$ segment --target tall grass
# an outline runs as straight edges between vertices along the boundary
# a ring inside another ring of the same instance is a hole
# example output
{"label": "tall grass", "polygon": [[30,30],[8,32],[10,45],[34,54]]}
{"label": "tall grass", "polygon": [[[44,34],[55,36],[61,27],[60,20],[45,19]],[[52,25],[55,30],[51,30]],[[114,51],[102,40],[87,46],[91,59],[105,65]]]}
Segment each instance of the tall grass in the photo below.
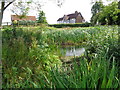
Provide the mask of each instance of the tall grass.
{"label": "tall grass", "polygon": [[[57,88],[115,88],[119,87],[120,81],[119,83],[118,77],[117,70],[116,72],[117,68],[115,66],[114,59],[112,65],[113,63],[112,69],[109,63],[110,62],[105,60],[99,59],[100,60],[96,59],[98,60],[92,60],[89,64],[87,60],[82,60],[80,61],[80,65],[79,67],[76,63],[74,66],[74,69],[67,74],[68,73],[64,72],[62,74],[55,70],[56,71],[52,70],[51,73],[52,75],[51,76],[52,78],[51,83],[53,83],[54,87]],[[53,86],[48,86],[51,87]]]}
{"label": "tall grass", "polygon": [[[116,26],[114,27],[103,26],[99,27],[79,28],[73,28],[66,30],[45,27],[29,28],[23,27],[25,28],[16,28],[16,31],[11,28],[6,28],[1,32],[3,32],[2,39],[3,43],[2,48],[3,76],[3,88],[99,88],[120,88],[119,70],[118,61],[119,54],[117,50],[115,51],[113,50],[117,49],[117,42],[118,38],[117,36],[118,30],[117,32],[118,27]],[[74,43],[74,45],[83,45],[87,46],[86,51],[84,56],[79,58],[79,62],[76,62],[76,57],[72,58],[74,59],[73,64],[71,67],[67,65],[65,67],[61,67],[61,62],[59,56],[57,52],[57,46],[55,45],[60,45],[67,44],[70,43]]]}
{"label": "tall grass", "polygon": [[120,53],[119,55],[120,52],[118,44],[118,26],[98,26],[94,27],[78,28],[73,28],[63,29],[63,30],[61,29],[49,31],[47,31],[43,34],[47,35],[46,43],[47,41],[50,44],[63,45],[61,46],[66,45],[64,46],[69,45],[79,45],[85,47],[87,50],[86,51],[91,54],[95,54],[94,55],[100,52],[106,50],[104,49],[109,48],[109,50],[107,54],[108,54],[108,58],[109,57],[113,54],[114,54],[113,57],[114,55],[119,62]]}
{"label": "tall grass", "polygon": [[[61,65],[61,62],[59,58],[56,54],[55,50],[53,48],[55,47],[53,46],[50,47],[45,41],[44,42],[45,36],[42,36],[42,30],[45,28],[38,28],[37,30],[35,29],[34,31],[29,29],[28,31],[28,29],[18,28],[13,28],[17,30],[13,30],[12,28],[6,28],[1,32],[3,32],[3,36],[2,39],[3,43],[2,48],[2,53],[3,71],[3,87],[8,87],[12,88],[13,86],[16,87],[18,86],[14,86],[14,84],[17,85],[22,81],[23,81],[30,78],[31,80],[33,76],[32,73],[33,73],[37,75],[40,72],[49,71],[50,68],[55,66],[56,65]],[[30,77],[27,76],[31,75],[30,76]],[[28,72],[31,71],[30,73]]]}
{"label": "tall grass", "polygon": [[70,66],[67,70],[67,71],[63,68],[60,69],[56,68],[51,68],[51,70],[47,73],[49,74],[41,73],[37,74],[39,75],[34,74],[30,69],[26,70],[27,76],[26,80],[22,81],[21,79],[21,82],[12,84],[12,86],[7,86],[10,87],[27,88],[32,88],[30,87],[37,88],[98,88],[96,89],[105,88],[119,88],[120,82],[118,76],[118,69],[117,69],[115,60],[113,58],[111,65],[109,61],[109,60],[106,59],[106,56],[103,58],[99,56],[89,62],[86,58],[82,59],[80,59],[80,61],[79,66],[75,61],[71,70]]}
{"label": "tall grass", "polygon": [[48,38],[48,42],[53,42],[59,44],[66,43],[68,42],[80,44],[85,43],[88,45],[92,44],[93,45],[97,44],[97,43],[101,44],[106,42],[104,42],[105,39],[105,41],[109,39],[112,40],[112,39],[117,40],[118,38],[117,33],[118,35],[118,28],[117,26],[111,27],[104,27],[100,26],[102,27],[95,27],[79,28],[74,28],[61,30],[57,29],[59,30],[48,31],[44,33],[46,33]]}

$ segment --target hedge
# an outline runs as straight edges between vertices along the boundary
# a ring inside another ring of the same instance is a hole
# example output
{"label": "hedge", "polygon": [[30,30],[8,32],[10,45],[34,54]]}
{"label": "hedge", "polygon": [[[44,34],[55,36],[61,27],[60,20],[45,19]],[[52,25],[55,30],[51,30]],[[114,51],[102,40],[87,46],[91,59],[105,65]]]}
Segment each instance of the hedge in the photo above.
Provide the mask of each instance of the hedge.
{"label": "hedge", "polygon": [[25,26],[32,25],[36,25],[37,22],[35,21],[20,21],[12,23],[15,25],[21,25]]}
{"label": "hedge", "polygon": [[49,24],[49,26],[58,28],[69,27],[87,27],[91,26],[91,23],[77,23],[73,24]]}

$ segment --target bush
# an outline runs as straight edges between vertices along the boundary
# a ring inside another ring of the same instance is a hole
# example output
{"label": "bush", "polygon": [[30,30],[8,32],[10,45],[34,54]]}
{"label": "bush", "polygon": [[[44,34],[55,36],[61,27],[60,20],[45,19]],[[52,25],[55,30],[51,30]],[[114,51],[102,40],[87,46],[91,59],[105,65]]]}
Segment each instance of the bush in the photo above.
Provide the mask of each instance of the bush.
{"label": "bush", "polygon": [[20,25],[26,26],[31,25],[33,25],[33,26],[37,24],[37,21],[26,21],[22,20],[24,21],[19,21],[15,23],[12,24],[17,26]]}
{"label": "bush", "polygon": [[[99,27],[77,28],[73,28],[70,30],[51,30],[52,28],[40,28],[28,28],[24,27],[24,29],[22,28],[7,28],[2,31],[3,35],[2,36],[3,45],[2,49],[3,75],[3,88],[57,88],[109,88],[119,88],[120,86],[119,71],[119,66],[117,66],[117,64],[116,57],[117,57],[119,61],[119,53],[118,49],[119,49],[117,41],[118,39],[117,34],[118,27]],[[71,64],[73,65],[70,65],[64,64],[62,68],[54,68],[61,65],[61,62],[58,56],[57,51],[58,53],[56,46],[53,44],[58,43],[63,43],[63,41],[67,42],[80,43],[86,42],[87,47],[84,56],[80,57],[76,57],[72,58],[73,62]],[[49,44],[45,42],[49,42],[51,44]],[[75,61],[78,60],[77,62]]]}
{"label": "bush", "polygon": [[49,24],[49,26],[58,28],[69,27],[87,27],[91,26],[91,23],[86,23],[88,22],[84,23],[80,23],[70,24]]}
{"label": "bush", "polygon": [[[29,76],[31,80],[33,78],[33,74],[38,75],[39,75],[40,72],[45,72],[49,71],[51,67],[56,67],[58,64],[60,67],[61,63],[61,62],[57,55],[54,54],[55,48],[50,47],[47,43],[44,42],[45,36],[42,36],[42,31],[40,30],[24,30],[21,28],[15,28],[13,29],[7,28],[2,31],[3,34],[2,37],[3,44],[2,42],[2,52],[3,74],[3,85],[4,89],[6,86],[7,88],[20,87],[15,85],[19,85],[17,84],[21,82],[21,81],[25,81],[28,80],[28,76]],[[14,84],[15,86],[13,86]]]}

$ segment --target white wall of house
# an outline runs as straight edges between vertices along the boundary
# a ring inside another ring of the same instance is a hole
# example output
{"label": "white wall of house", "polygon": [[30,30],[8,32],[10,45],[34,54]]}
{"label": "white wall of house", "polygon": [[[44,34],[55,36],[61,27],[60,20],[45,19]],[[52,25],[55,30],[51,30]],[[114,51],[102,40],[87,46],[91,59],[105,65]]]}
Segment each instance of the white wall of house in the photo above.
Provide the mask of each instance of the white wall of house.
{"label": "white wall of house", "polygon": [[69,19],[68,21],[67,19],[67,23],[70,23]]}
{"label": "white wall of house", "polygon": [[73,19],[70,19],[70,23],[75,23],[76,19],[75,18],[71,18]]}
{"label": "white wall of house", "polygon": [[77,21],[75,20],[77,19],[73,18],[69,20],[67,20],[57,21],[58,24],[67,23],[75,23]]}
{"label": "white wall of house", "polygon": [[57,21],[58,25],[59,24],[63,23],[63,21]]}
{"label": "white wall of house", "polygon": [[60,24],[60,21],[57,21],[58,24]]}
{"label": "white wall of house", "polygon": [[65,20],[65,21],[62,22],[64,23],[69,23],[69,20]]}

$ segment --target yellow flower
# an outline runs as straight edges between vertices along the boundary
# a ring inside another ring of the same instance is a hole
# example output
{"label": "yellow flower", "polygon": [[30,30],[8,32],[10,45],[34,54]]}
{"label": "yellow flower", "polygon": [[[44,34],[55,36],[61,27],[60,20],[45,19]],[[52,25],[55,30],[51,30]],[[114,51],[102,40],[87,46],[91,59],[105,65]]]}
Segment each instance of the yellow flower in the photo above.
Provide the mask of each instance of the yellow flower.
{"label": "yellow flower", "polygon": [[90,66],[92,62],[91,60],[88,65],[87,63],[88,69],[89,70],[90,70]]}

